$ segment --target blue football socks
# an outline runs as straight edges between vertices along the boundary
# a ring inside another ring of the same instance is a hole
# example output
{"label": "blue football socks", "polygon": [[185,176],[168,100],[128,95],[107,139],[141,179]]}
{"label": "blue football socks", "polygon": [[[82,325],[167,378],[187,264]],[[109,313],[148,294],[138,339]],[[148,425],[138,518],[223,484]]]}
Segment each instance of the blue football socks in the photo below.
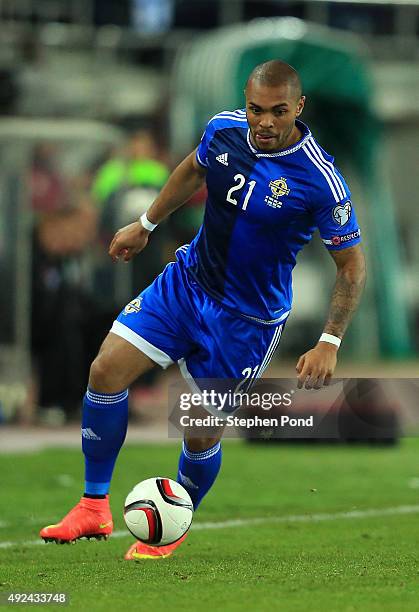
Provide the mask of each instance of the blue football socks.
{"label": "blue football socks", "polygon": [[219,472],[221,465],[222,454],[220,441],[209,449],[199,452],[191,452],[183,441],[182,449],[179,460],[179,464],[177,480],[188,492],[193,502],[194,510],[197,509],[201,501],[213,484]]}
{"label": "blue football socks", "polygon": [[128,389],[115,394],[98,393],[88,388],[84,398],[83,405],[82,430],[82,447],[85,458],[85,494],[100,496],[108,494],[113,470],[119,452],[125,439],[128,420]]}

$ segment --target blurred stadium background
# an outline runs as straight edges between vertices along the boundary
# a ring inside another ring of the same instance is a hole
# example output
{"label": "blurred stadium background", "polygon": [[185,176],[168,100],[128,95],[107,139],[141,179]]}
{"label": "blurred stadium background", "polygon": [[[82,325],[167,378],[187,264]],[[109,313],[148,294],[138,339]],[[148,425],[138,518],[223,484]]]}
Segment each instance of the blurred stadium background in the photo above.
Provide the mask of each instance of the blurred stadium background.
{"label": "blurred stadium background", "polygon": [[[115,230],[145,211],[175,164],[198,143],[206,121],[218,110],[243,106],[242,91],[247,74],[255,64],[278,56],[299,69],[308,99],[304,117],[324,147],[333,153],[349,182],[362,225],[369,270],[367,291],[343,347],[339,375],[417,378],[419,313],[419,217],[416,203],[419,190],[419,104],[419,0],[376,1],[273,0],[0,0],[0,436],[3,449],[32,443],[35,426],[49,440],[48,427],[56,427],[50,438],[54,444],[66,441],[64,424],[74,433],[90,364],[116,313],[172,259],[175,248],[191,239],[201,221],[205,193],[198,194],[155,233],[150,247],[130,266],[113,266],[107,255],[107,245]],[[316,341],[323,324],[334,277],[334,264],[317,239],[301,255],[295,274],[295,305],[282,345],[269,375],[291,375],[297,356]],[[139,425],[139,437],[166,437],[167,385],[178,373],[155,373],[137,383],[131,395],[132,422]]]}

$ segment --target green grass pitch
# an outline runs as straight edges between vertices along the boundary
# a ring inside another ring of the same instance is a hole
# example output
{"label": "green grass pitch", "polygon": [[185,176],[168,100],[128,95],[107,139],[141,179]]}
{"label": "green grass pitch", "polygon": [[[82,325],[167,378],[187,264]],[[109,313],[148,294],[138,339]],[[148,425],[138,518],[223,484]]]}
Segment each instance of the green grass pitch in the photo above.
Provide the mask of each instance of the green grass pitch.
{"label": "green grass pitch", "polygon": [[[222,471],[214,487],[195,516],[194,526],[188,538],[173,557],[161,561],[129,562],[123,560],[123,555],[133,538],[127,533],[103,542],[80,541],[75,545],[35,544],[39,528],[60,519],[79,498],[83,465],[81,454],[74,450],[49,450],[32,454],[0,455],[0,590],[6,592],[67,592],[70,598],[69,608],[95,610],[217,610],[346,611],[419,610],[419,491],[408,484],[419,475],[419,439],[406,439],[397,447],[253,445],[231,441],[225,441]],[[111,500],[117,532],[124,530],[121,508],[125,495],[136,482],[151,476],[175,476],[178,449],[173,445],[128,446],[122,450],[114,476]],[[233,519],[243,519],[235,525],[222,524]],[[368,515],[368,510],[377,510],[377,516]],[[262,519],[251,524],[250,518]]]}

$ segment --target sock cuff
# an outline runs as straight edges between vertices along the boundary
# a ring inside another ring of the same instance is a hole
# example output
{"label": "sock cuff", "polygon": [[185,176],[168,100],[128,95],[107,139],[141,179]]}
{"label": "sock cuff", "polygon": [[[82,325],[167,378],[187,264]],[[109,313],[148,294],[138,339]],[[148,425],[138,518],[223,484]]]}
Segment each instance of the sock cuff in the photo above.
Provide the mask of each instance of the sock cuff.
{"label": "sock cuff", "polygon": [[199,461],[211,458],[218,453],[221,449],[221,444],[222,443],[218,442],[213,446],[208,449],[199,452],[195,452],[188,450],[185,443],[183,440],[182,449],[184,456],[190,460],[195,461]]}
{"label": "sock cuff", "polygon": [[94,494],[100,494],[107,495],[109,492],[110,484],[109,480],[108,482],[93,482],[85,481],[85,493]]}
{"label": "sock cuff", "polygon": [[106,405],[118,403],[128,398],[128,388],[123,391],[115,394],[110,394],[98,393],[94,391],[87,387],[86,397],[90,402],[98,404]]}

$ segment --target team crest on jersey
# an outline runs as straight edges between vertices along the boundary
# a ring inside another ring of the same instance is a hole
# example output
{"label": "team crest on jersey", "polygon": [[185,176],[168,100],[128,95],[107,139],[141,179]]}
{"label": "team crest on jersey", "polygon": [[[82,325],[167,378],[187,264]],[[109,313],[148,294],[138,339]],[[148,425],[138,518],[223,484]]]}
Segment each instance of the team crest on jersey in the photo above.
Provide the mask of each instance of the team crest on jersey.
{"label": "team crest on jersey", "polygon": [[135,312],[138,313],[141,309],[141,303],[143,298],[136,298],[131,301],[131,302],[127,304],[123,312],[123,314],[130,314]]}
{"label": "team crest on jersey", "polygon": [[290,189],[289,189],[285,178],[281,177],[282,178],[269,182],[269,186],[271,189],[273,196],[276,198],[281,197],[279,196],[289,195],[290,191]]}
{"label": "team crest on jersey", "polygon": [[289,195],[290,191],[288,187],[287,182],[285,178],[281,177],[280,179],[274,180],[269,183],[270,188],[273,196],[265,196],[265,203],[269,206],[275,208],[282,208],[282,202],[278,198],[285,195]]}

